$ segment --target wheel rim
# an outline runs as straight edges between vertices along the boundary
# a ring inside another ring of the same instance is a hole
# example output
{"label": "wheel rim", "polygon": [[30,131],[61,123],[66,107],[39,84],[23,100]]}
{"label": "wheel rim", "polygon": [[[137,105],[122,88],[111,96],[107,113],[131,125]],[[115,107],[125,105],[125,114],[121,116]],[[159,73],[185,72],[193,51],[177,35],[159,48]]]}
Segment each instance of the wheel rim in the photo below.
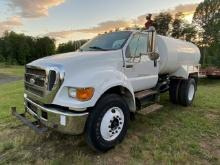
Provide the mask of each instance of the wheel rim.
{"label": "wheel rim", "polygon": [[106,141],[110,141],[114,140],[118,137],[122,130],[124,125],[124,115],[122,110],[118,107],[112,107],[106,112],[102,119],[101,123],[100,132],[101,130],[101,135]]}
{"label": "wheel rim", "polygon": [[189,101],[192,101],[195,93],[195,88],[193,84],[191,84],[189,88],[188,97]]}

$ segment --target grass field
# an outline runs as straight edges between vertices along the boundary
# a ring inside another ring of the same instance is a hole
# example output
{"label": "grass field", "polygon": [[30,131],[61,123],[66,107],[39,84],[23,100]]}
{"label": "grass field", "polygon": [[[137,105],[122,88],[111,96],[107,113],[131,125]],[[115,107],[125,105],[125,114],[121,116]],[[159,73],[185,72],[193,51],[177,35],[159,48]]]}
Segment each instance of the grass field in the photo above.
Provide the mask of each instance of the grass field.
{"label": "grass field", "polygon": [[[100,154],[93,151],[87,146],[82,136],[72,136],[51,132],[45,135],[38,135],[17,121],[10,115],[9,110],[11,106],[17,106],[22,112],[23,108],[23,81],[18,81],[0,85],[0,164],[52,164],[56,165],[61,164],[127,164],[220,164],[220,80],[209,80],[205,79],[200,81],[198,91],[194,105],[192,107],[186,108],[180,106],[172,105],[169,101],[168,94],[162,95],[162,103],[165,107],[157,112],[145,116],[137,115],[136,120],[131,122],[128,133],[124,141],[114,149],[104,154]],[[23,67],[12,67],[6,68],[1,65],[0,73],[23,76]]]}

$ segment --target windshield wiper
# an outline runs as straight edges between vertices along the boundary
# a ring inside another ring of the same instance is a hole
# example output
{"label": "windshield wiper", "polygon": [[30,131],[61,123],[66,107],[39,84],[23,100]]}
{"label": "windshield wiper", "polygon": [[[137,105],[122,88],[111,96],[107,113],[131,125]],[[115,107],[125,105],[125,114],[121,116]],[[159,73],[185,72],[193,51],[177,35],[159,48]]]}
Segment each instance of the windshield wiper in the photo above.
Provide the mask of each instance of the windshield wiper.
{"label": "windshield wiper", "polygon": [[93,46],[88,48],[99,50],[104,51],[108,51],[108,50],[97,46]]}

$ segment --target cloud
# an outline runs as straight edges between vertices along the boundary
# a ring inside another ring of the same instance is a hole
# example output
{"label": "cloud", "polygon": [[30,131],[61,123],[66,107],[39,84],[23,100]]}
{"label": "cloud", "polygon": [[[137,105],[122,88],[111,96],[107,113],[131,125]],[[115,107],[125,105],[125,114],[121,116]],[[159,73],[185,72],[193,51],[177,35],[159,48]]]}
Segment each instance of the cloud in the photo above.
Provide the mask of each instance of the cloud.
{"label": "cloud", "polygon": [[21,18],[17,16],[13,17],[12,17],[5,21],[0,21],[0,36],[2,36],[5,31],[10,31],[14,29],[16,27],[22,26]]}
{"label": "cloud", "polygon": [[109,21],[103,22],[99,24],[95,27],[84,29],[77,30],[78,32],[87,33],[103,33],[103,32],[112,30],[118,28],[126,27],[130,25],[131,23],[131,21],[117,20],[115,21]]}
{"label": "cloud", "polygon": [[[123,20],[112,20],[104,22],[99,23],[97,26],[89,28],[74,30],[70,30],[54,32],[50,32],[44,35],[49,36],[58,40],[68,38],[76,33],[89,33],[87,34],[94,33],[92,34],[104,33],[102,32],[113,30],[117,28],[121,28],[128,27],[134,25],[144,25],[145,19],[147,14],[146,14],[138,16],[136,19],[134,19],[129,21]],[[186,15],[194,13],[195,10],[198,4],[187,4],[185,5],[179,5],[174,8],[161,11],[162,12],[168,12],[174,15],[179,12],[181,12]],[[154,17],[160,13],[152,13]]]}
{"label": "cloud", "polygon": [[47,36],[51,37],[55,39],[56,39],[60,40],[58,39],[63,39],[67,38],[72,35],[72,34],[76,32],[75,30],[69,30],[65,31],[61,31],[55,32],[50,32],[44,35]]}
{"label": "cloud", "polygon": [[[184,14],[185,15],[189,15],[194,13],[198,5],[199,4],[186,4],[182,5],[179,5],[174,8],[169,9],[161,11],[162,12],[168,12],[174,16],[176,13],[180,12]],[[133,20],[134,22],[134,24],[141,25],[143,25],[144,22],[146,22],[146,15],[149,13],[145,13],[147,14],[141,15],[138,17],[136,18],[138,19]],[[152,13],[153,17],[159,14],[160,13]]]}
{"label": "cloud", "polygon": [[19,13],[18,14],[24,18],[36,18],[49,15],[48,14],[48,12],[49,8],[57,6],[63,3],[64,3],[65,0],[10,0],[10,6],[14,8],[15,9],[19,9]]}
{"label": "cloud", "polygon": [[195,11],[198,5],[199,4],[187,4],[185,5],[179,5],[174,8],[175,9],[170,11],[173,13],[182,12],[183,14],[188,13],[193,14]]}
{"label": "cloud", "polygon": [[118,28],[128,27],[131,23],[131,21],[118,20],[114,21],[109,21],[103,22],[94,27],[82,29],[74,30],[61,31],[55,32],[50,32],[45,35],[57,39],[62,39],[67,38],[75,33],[92,33],[96,34],[99,33],[103,33],[103,32],[112,30]]}

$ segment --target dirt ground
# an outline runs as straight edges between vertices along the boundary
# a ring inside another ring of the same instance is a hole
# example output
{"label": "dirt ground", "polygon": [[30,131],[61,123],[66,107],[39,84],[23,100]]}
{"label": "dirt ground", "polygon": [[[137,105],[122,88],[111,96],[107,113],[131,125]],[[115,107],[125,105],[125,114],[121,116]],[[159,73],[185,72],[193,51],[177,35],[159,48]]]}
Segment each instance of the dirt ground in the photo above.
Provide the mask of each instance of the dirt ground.
{"label": "dirt ground", "polygon": [[21,80],[24,78],[16,76],[12,76],[0,73],[0,84],[4,84],[15,81]]}

